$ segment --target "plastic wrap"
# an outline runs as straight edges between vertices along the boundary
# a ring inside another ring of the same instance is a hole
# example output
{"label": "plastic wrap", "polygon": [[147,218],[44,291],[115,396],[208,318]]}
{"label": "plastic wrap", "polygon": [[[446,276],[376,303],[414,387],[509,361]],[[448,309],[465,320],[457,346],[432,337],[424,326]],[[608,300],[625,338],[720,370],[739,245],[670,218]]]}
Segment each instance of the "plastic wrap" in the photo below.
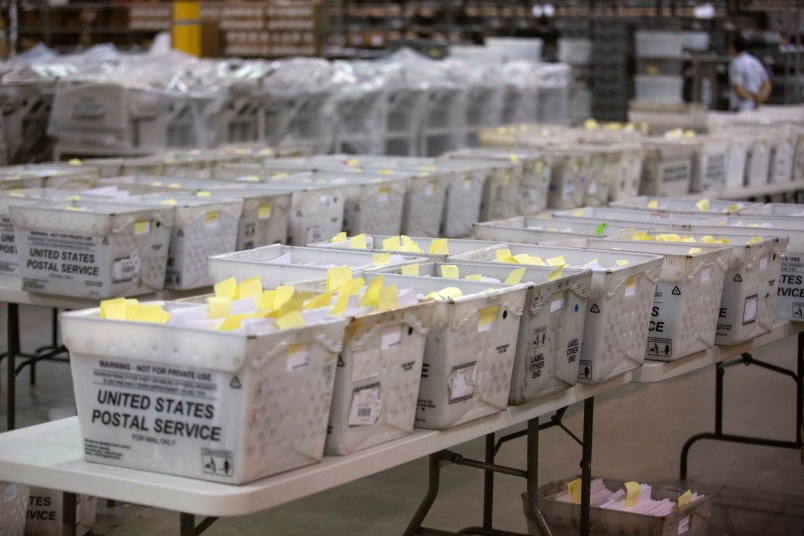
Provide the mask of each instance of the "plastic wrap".
{"label": "plastic wrap", "polygon": [[539,91],[539,121],[543,123],[560,124],[568,124],[569,118],[569,89],[571,78],[570,65],[562,63],[543,63],[536,66]]}
{"label": "plastic wrap", "polygon": [[465,117],[463,121],[466,131],[464,144],[477,146],[477,129],[501,125],[506,88],[501,67],[493,64],[471,62],[461,59],[448,59],[441,62],[442,69],[449,75],[452,81],[458,85],[466,88],[464,99]]}
{"label": "plastic wrap", "polygon": [[336,125],[334,137],[334,149],[336,153],[367,154],[384,154],[389,111],[388,75],[376,63],[366,61],[334,62],[334,73],[333,80],[336,88],[332,95],[332,102],[336,119]]}
{"label": "plastic wrap", "polygon": [[506,94],[502,116],[503,124],[526,123],[533,123],[539,121],[539,100],[538,63],[524,60],[516,60],[505,63],[502,67],[502,72],[506,87]]}

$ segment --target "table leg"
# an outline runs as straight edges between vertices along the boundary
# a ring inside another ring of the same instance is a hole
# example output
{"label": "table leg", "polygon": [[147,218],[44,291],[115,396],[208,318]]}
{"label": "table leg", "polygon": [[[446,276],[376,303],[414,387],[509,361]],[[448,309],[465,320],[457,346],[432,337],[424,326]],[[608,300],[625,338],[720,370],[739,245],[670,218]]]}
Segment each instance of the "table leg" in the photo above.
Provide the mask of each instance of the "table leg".
{"label": "table leg", "polygon": [[[484,470],[484,497],[483,520],[483,528],[486,530],[491,530],[493,526],[493,509],[494,487],[494,471],[490,470]],[[485,462],[489,464],[493,464],[495,460],[495,433],[485,435]]]}
{"label": "table leg", "polygon": [[180,513],[180,536],[197,536],[201,534],[215,522],[219,518],[215,517],[206,517],[197,526],[195,523],[195,515],[192,514]]}
{"label": "table leg", "polygon": [[526,490],[527,494],[529,515],[536,525],[541,536],[552,536],[552,533],[538,505],[538,485],[539,431],[540,429],[538,417],[528,421],[527,427],[526,461],[527,483]]}
{"label": "table leg", "polygon": [[7,302],[7,344],[8,342],[7,363],[7,431],[15,429],[16,393],[15,385],[16,375],[16,357],[20,350],[19,331],[19,306],[15,303]]}
{"label": "table leg", "polygon": [[76,536],[77,516],[77,496],[75,493],[67,492],[63,492],[62,511],[63,509],[62,520],[62,530],[61,534],[64,536]]}
{"label": "table leg", "polygon": [[582,458],[580,463],[582,480],[581,489],[581,505],[580,534],[583,536],[589,536],[591,527],[590,522],[591,478],[591,464],[593,440],[594,398],[593,396],[584,401],[583,443],[582,452]]}

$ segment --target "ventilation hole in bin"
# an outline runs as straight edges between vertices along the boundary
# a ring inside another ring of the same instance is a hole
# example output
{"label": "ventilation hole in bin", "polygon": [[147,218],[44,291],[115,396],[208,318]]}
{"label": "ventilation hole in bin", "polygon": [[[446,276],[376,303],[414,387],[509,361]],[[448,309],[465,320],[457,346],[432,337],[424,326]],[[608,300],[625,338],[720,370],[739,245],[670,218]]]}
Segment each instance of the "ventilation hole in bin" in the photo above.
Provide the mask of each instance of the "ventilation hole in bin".
{"label": "ventilation hole in bin", "polygon": [[506,309],[503,313],[503,319],[506,319],[508,315],[508,313]]}
{"label": "ventilation hole in bin", "polygon": [[410,327],[408,329],[408,334],[409,336],[413,334],[413,329],[414,328]]}

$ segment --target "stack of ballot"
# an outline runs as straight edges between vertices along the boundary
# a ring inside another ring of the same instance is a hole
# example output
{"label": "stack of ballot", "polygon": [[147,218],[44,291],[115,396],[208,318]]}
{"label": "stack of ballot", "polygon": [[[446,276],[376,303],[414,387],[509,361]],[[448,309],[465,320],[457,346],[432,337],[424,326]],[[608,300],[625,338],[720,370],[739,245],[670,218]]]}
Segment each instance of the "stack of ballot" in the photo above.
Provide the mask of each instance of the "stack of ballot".
{"label": "stack of ballot", "polygon": [[[590,505],[595,508],[634,513],[657,517],[664,517],[676,510],[704,498],[704,496],[688,490],[675,501],[665,498],[658,500],[652,498],[652,485],[633,482],[626,482],[623,489],[611,490],[606,487],[602,479],[598,478],[593,480],[591,484]],[[576,479],[567,483],[567,490],[552,495],[549,499],[561,502],[580,504],[581,494],[581,479]]]}

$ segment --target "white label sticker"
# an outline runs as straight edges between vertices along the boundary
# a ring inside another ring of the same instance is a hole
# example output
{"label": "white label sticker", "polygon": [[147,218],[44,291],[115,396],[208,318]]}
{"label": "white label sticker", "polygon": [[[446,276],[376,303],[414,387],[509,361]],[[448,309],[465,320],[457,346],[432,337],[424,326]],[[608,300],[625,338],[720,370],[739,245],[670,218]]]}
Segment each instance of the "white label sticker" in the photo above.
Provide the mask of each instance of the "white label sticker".
{"label": "white label sticker", "polygon": [[356,352],[352,355],[352,381],[355,382],[378,376],[381,370],[381,365],[380,352],[374,347],[369,349]]}
{"label": "white label sticker", "polygon": [[396,326],[388,328],[384,331],[381,340],[381,350],[386,350],[390,348],[399,346],[401,344],[402,332],[402,326]]}
{"label": "white label sticker", "polygon": [[112,274],[113,282],[118,283],[131,281],[139,277],[141,267],[141,263],[138,251],[134,251],[129,257],[118,259],[113,264]]}
{"label": "white label sticker", "polygon": [[310,244],[320,242],[326,239],[322,235],[321,226],[313,226],[307,228],[305,233],[306,237],[306,244]]}
{"label": "white label sticker", "polygon": [[463,180],[463,189],[466,190],[470,190],[472,185],[472,180],[467,178]]}
{"label": "white label sticker", "polygon": [[743,318],[743,324],[749,324],[755,322],[757,317],[758,298],[757,294],[749,297],[745,299]]}
{"label": "white label sticker", "polygon": [[428,196],[433,196],[435,193],[435,183],[431,182],[426,185],[425,190],[425,195]]}
{"label": "white label sticker", "polygon": [[710,266],[702,270],[701,279],[703,282],[708,281],[711,277],[712,271],[712,267]]}
{"label": "white label sticker", "polygon": [[765,269],[768,265],[769,259],[767,255],[761,258],[759,264],[760,269]]}
{"label": "white label sticker", "polygon": [[590,181],[588,189],[588,194],[593,196],[597,194],[598,190],[597,181],[593,180],[594,181]]}
{"label": "white label sticker", "polygon": [[630,297],[636,293],[636,277],[631,276],[626,282],[625,291],[625,297]]}
{"label": "white label sticker", "polygon": [[552,301],[550,305],[550,311],[551,313],[559,310],[563,308],[565,303],[565,301],[563,297],[562,298],[555,300]]}
{"label": "white label sticker", "polygon": [[679,521],[677,534],[680,535],[687,533],[689,530],[691,516],[686,516]]}
{"label": "white label sticker", "polygon": [[380,384],[376,384],[369,386],[354,390],[348,422],[348,426],[363,426],[375,424],[379,418],[382,405],[382,401],[380,397]]}
{"label": "white label sticker", "polygon": [[330,197],[325,195],[321,195],[319,199],[320,204],[322,205],[329,206],[330,202]]}
{"label": "white label sticker", "polygon": [[448,380],[449,400],[449,404],[454,403],[473,398],[475,383],[474,374],[476,366],[476,362],[472,362],[466,364],[454,367],[451,372]]}
{"label": "white label sticker", "polygon": [[7,502],[12,500],[16,497],[17,493],[17,483],[11,483],[7,485],[3,488],[2,499],[3,502]]}
{"label": "white label sticker", "polygon": [[289,372],[307,366],[309,362],[309,345],[305,344],[297,344],[289,346],[287,351],[286,368]]}

